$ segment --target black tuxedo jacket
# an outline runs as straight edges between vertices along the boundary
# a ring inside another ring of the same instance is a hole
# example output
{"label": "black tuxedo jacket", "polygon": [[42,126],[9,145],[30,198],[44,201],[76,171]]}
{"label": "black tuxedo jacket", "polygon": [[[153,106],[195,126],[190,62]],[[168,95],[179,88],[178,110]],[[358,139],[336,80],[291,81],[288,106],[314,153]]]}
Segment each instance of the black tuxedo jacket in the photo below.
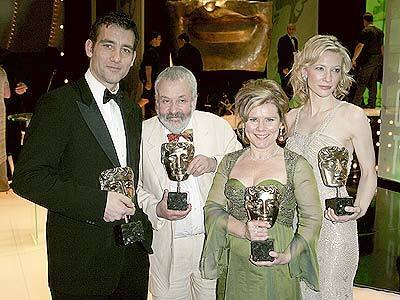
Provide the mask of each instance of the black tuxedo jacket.
{"label": "black tuxedo jacket", "polygon": [[[116,246],[113,227],[121,222],[104,222],[103,217],[108,192],[100,190],[99,175],[103,170],[119,166],[119,162],[108,130],[85,79],[83,78],[76,82],[50,92],[41,97],[36,111],[29,126],[23,149],[15,169],[12,187],[17,194],[34,202],[48,209],[47,224],[47,240],[49,279],[50,289],[70,294],[109,294],[116,288],[126,255],[131,253],[130,247]],[[121,108],[127,140],[127,158],[128,166],[132,167],[135,175],[135,189],[137,182],[141,128],[141,115],[139,107],[125,97]],[[136,259],[147,259],[147,253],[151,252],[152,230],[146,215],[137,206],[135,218],[141,219],[145,227],[146,238],[143,244],[144,250]],[[138,201],[134,199],[136,207]]]}
{"label": "black tuxedo jacket", "polygon": [[289,68],[289,70],[292,66],[294,61],[294,57],[293,53],[297,51],[298,49],[298,42],[297,38],[293,37],[295,46],[294,48],[290,38],[291,37],[287,34],[286,34],[279,39],[278,44],[278,72],[281,73],[284,68]]}

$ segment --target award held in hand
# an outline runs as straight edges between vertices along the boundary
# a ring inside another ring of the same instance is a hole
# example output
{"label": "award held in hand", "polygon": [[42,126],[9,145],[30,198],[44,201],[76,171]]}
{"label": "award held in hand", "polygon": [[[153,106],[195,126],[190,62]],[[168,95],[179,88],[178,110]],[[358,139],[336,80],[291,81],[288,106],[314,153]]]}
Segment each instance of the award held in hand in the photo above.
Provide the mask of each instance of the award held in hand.
{"label": "award held in hand", "polygon": [[[266,186],[255,186],[247,187],[244,194],[245,202],[245,206],[249,220],[258,220],[267,221],[271,227],[274,225],[277,218],[282,197],[277,187],[273,185],[268,185]],[[272,261],[275,259],[269,255],[269,252],[274,250],[274,238],[268,238],[264,241],[251,241],[251,257],[253,261]]]}
{"label": "award held in hand", "polygon": [[186,142],[179,142],[175,141],[173,142],[165,143],[161,145],[161,161],[167,171],[168,177],[171,181],[177,181],[177,192],[168,192],[167,208],[171,210],[186,210],[188,206],[187,200],[188,194],[180,191],[180,183],[188,178],[187,169],[194,156],[195,149],[192,143]]}
{"label": "award held in hand", "polygon": [[[117,168],[108,169],[102,172],[99,177],[101,190],[120,193],[128,197],[134,201],[135,194],[134,183],[134,177],[133,170],[129,167],[115,167]],[[117,244],[125,246],[137,242],[144,240],[144,230],[142,222],[139,220],[134,220],[134,216],[126,215],[124,218],[124,223],[114,227],[114,231]]]}
{"label": "award held in hand", "polygon": [[318,154],[318,164],[322,180],[325,186],[335,188],[336,190],[336,197],[325,200],[326,209],[332,208],[337,216],[350,215],[353,213],[345,211],[345,206],[354,206],[354,198],[350,197],[340,197],[340,187],[345,187],[347,179],[347,167],[349,160],[349,153],[345,147],[329,146],[321,149]]}

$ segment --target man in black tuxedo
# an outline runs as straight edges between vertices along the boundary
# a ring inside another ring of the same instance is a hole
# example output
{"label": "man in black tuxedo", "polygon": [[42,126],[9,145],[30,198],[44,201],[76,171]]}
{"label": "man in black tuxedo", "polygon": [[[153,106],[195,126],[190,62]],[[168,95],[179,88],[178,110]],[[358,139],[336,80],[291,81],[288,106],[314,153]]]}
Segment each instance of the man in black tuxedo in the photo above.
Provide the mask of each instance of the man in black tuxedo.
{"label": "man in black tuxedo", "polygon": [[[15,169],[12,187],[17,194],[48,209],[47,224],[47,241],[49,284],[53,299],[99,300],[108,299],[147,299],[148,277],[148,255],[151,251],[152,231],[147,217],[137,205],[136,194],[132,199],[118,193],[100,190],[99,176],[102,171],[120,166],[133,168],[135,189],[137,182],[141,128],[141,115],[139,107],[124,96],[119,89],[119,81],[126,76],[135,59],[138,35],[135,23],[123,13],[111,13],[95,21],[85,45],[85,51],[90,60],[90,66],[84,77],[77,81],[42,96],[30,124],[23,149]],[[114,227],[120,225],[127,214],[142,222],[144,229],[144,240],[125,246],[118,246],[115,241]]]}
{"label": "man in black tuxedo", "polygon": [[288,84],[289,78],[288,74],[293,64],[294,60],[294,53],[298,51],[298,41],[296,37],[294,37],[295,31],[296,33],[296,28],[295,24],[289,23],[287,26],[287,34],[279,38],[278,45],[278,72],[280,76],[281,81],[281,85],[283,89],[289,98],[290,99],[293,94],[292,88]]}

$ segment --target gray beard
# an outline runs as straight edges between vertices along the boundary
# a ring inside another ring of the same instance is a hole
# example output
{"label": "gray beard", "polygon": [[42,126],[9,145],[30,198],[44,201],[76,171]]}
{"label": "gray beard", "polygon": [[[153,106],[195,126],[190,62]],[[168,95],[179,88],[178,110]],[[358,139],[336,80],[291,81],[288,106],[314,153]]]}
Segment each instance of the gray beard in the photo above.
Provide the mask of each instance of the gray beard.
{"label": "gray beard", "polygon": [[182,113],[178,113],[174,116],[177,116],[181,117],[181,121],[179,124],[175,125],[171,124],[168,119],[169,116],[160,116],[159,114],[158,118],[160,121],[170,132],[175,133],[179,133],[183,131],[186,127],[188,124],[191,117],[191,115],[187,118],[185,119],[183,114]]}

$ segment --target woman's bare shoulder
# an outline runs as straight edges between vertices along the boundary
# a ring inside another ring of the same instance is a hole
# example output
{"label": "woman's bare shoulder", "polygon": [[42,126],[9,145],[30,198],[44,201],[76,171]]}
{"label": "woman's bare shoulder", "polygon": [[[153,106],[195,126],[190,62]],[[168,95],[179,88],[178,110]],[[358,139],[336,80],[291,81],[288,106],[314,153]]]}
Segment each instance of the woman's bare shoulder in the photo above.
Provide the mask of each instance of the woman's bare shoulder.
{"label": "woman's bare shoulder", "polygon": [[339,107],[337,115],[341,118],[346,120],[350,122],[353,122],[357,120],[363,119],[367,118],[362,108],[359,107],[351,103],[345,102]]}

